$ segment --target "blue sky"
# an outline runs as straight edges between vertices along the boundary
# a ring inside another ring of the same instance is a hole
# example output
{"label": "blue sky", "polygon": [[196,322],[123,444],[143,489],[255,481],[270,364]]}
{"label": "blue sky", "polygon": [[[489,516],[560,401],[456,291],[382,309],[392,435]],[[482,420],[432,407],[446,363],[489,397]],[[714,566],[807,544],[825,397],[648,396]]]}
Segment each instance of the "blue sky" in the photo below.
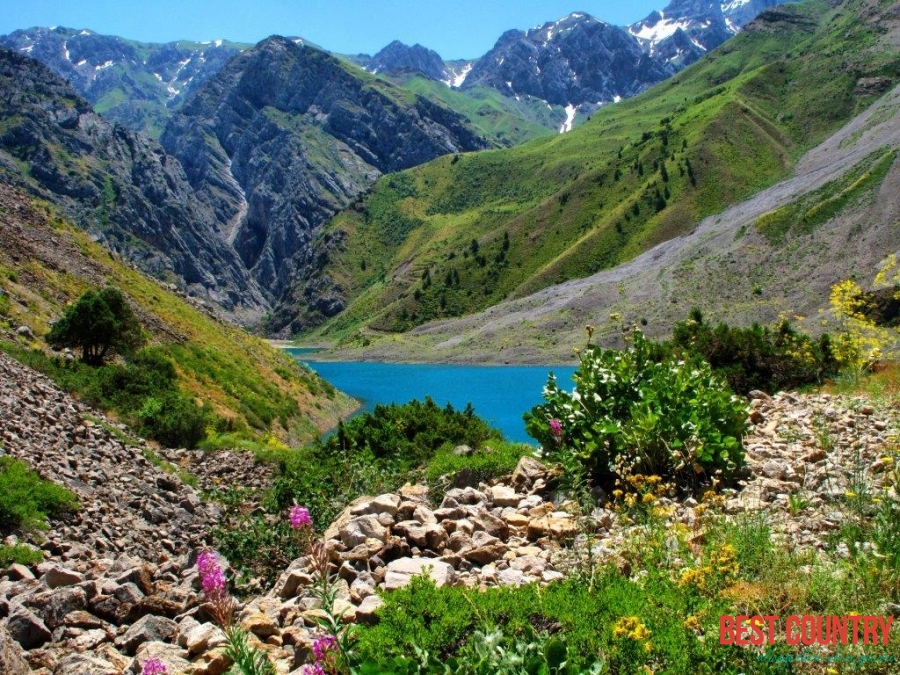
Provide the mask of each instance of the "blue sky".
{"label": "blue sky", "polygon": [[431,0],[333,0],[329,2],[303,0],[76,0],[0,0],[0,35],[26,27],[59,25],[74,28],[89,28],[98,32],[149,42],[165,42],[181,39],[207,40],[221,38],[254,43],[272,34],[299,36],[339,53],[374,53],[396,38],[411,45],[417,42],[437,51],[446,59],[478,57],[489,50],[503,31],[513,28],[524,29],[559,18],[573,11],[583,11],[610,23],[624,25],[641,19],[655,9],[662,9],[669,0],[626,2],[607,0],[461,0],[435,2]]}

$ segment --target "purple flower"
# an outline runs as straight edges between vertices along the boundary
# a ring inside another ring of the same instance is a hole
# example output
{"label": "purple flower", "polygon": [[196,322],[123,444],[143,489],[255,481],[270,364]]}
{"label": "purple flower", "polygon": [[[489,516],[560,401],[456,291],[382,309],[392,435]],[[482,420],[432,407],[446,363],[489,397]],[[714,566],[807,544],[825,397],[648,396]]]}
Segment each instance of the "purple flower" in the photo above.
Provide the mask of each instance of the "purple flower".
{"label": "purple flower", "polygon": [[302,675],[326,675],[325,671],[320,663],[313,664],[309,664],[304,666],[302,671]]}
{"label": "purple flower", "polygon": [[225,592],[226,581],[221,566],[219,565],[217,556],[215,552],[208,550],[204,550],[199,555],[197,559],[197,565],[202,588],[207,597],[212,598]]}
{"label": "purple flower", "polygon": [[563,431],[562,425],[559,419],[554,418],[549,421],[550,432],[556,441],[558,442],[562,439]]}
{"label": "purple flower", "polygon": [[325,635],[314,640],[313,645],[313,653],[314,659],[318,662],[325,662],[331,658],[330,652],[333,652],[337,650],[337,638],[333,635]]}
{"label": "purple flower", "polygon": [[294,506],[290,509],[289,518],[292,529],[308,528],[312,528],[313,524],[308,509],[298,506]]}
{"label": "purple flower", "polygon": [[144,664],[140,675],[168,675],[167,665],[157,658],[149,658]]}

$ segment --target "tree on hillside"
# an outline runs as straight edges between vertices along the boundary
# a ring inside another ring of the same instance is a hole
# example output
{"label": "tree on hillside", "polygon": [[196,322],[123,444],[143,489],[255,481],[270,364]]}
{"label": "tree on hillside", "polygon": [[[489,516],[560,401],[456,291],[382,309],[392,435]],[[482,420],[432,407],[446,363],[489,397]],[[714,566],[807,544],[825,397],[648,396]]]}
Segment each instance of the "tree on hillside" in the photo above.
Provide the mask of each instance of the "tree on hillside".
{"label": "tree on hillside", "polygon": [[67,347],[81,350],[81,360],[92,365],[101,365],[106,358],[114,353],[130,354],[144,343],[144,335],[140,323],[121,291],[111,286],[98,291],[88,290],[71,306],[63,317],[55,323],[47,337],[47,342],[55,348]]}

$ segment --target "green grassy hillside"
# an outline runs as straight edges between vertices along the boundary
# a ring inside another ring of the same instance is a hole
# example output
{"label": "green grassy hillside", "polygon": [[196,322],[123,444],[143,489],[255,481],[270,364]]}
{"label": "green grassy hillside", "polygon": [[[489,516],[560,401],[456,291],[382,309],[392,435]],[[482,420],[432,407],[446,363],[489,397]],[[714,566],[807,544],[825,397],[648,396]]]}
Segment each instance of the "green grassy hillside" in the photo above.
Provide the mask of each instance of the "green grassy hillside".
{"label": "green grassy hillside", "polygon": [[461,91],[449,88],[445,84],[419,76],[393,78],[402,88],[446,106],[464,116],[489,140],[501,147],[512,147],[533,139],[555,134],[567,117],[562,106],[551,106],[544,101],[531,97],[509,98],[490,88],[478,87]]}
{"label": "green grassy hillside", "polygon": [[[237,327],[217,320],[202,302],[182,298],[124,263],[58,216],[52,207],[33,201],[0,183],[0,333],[0,348],[26,360],[30,349],[49,351],[42,337],[49,331],[49,325],[63,314],[67,306],[87,290],[111,285],[123,291],[133,304],[151,345],[176,367],[179,389],[200,404],[206,404],[218,419],[219,432],[229,431],[233,438],[258,439],[278,438],[296,443],[308,442],[335,425],[356,404],[285,354]],[[35,338],[16,337],[13,331],[23,325],[30,328]]]}
{"label": "green grassy hillside", "polygon": [[789,175],[797,158],[857,114],[900,78],[900,53],[884,38],[894,4],[851,0],[835,7],[818,1],[786,6],[766,15],[729,43],[677,76],[640,96],[602,110],[576,131],[516,148],[443,158],[422,167],[383,178],[367,197],[337,217],[323,235],[342,242],[331,254],[327,272],[344,287],[350,301],[346,310],[321,328],[315,336],[331,339],[352,336],[362,327],[381,332],[401,332],[433,319],[464,315],[560,282],[616,266],[658,243],[692,230],[699,219],[718,212]]}

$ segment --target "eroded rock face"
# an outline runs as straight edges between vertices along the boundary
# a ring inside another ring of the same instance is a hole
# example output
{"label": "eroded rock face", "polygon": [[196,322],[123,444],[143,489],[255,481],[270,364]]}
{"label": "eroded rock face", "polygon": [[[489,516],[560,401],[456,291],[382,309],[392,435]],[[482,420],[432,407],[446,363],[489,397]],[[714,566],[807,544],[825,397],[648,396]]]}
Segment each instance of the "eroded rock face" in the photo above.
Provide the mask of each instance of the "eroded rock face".
{"label": "eroded rock face", "polygon": [[319,273],[328,254],[329,242],[313,240],[323,224],[370,186],[381,175],[418,165],[445,154],[485,148],[488,144],[454,112],[419,97],[409,104],[370,85],[330,54],[280,37],[271,37],[232,60],[189,101],[170,122],[161,139],[165,148],[180,160],[200,198],[214,210],[222,233],[233,243],[244,264],[261,287],[269,290],[278,301],[271,320],[273,330],[299,330],[298,315],[313,323],[343,310],[343,288]]}
{"label": "eroded rock face", "polygon": [[[178,278],[181,287],[219,306],[234,317],[249,321],[257,320],[268,307],[268,299],[247,272],[233,247],[218,235],[215,214],[195,196],[180,163],[153,140],[106,122],[64,81],[39,62],[0,47],[0,116],[7,120],[0,138],[0,164],[5,181],[56,204],[79,226],[97,236],[111,250],[122,254],[145,272],[158,278]],[[29,166],[27,175],[18,167]]]}

